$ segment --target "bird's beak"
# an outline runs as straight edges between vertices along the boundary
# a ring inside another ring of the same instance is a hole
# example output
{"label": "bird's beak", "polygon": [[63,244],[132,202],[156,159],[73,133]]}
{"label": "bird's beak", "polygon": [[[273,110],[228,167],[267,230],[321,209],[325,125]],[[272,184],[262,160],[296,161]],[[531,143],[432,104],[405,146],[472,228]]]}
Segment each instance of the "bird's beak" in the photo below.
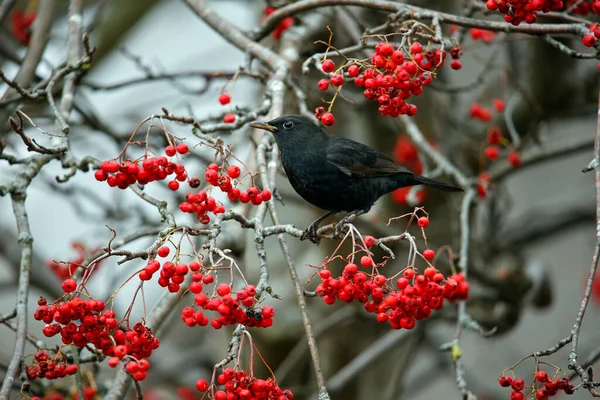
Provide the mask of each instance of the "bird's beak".
{"label": "bird's beak", "polygon": [[263,122],[258,121],[250,123],[251,128],[266,130],[271,132],[275,132],[277,129],[277,127],[270,125],[266,122]]}

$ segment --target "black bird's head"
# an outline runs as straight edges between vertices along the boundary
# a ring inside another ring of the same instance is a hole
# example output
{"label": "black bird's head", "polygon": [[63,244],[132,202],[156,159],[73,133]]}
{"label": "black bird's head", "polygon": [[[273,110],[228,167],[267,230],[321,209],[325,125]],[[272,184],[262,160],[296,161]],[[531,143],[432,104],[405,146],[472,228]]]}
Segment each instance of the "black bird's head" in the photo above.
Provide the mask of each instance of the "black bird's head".
{"label": "black bird's head", "polygon": [[319,139],[326,135],[319,126],[315,125],[309,118],[301,115],[284,115],[267,122],[254,122],[249,125],[254,128],[266,130],[274,134],[277,143],[302,141],[308,143]]}

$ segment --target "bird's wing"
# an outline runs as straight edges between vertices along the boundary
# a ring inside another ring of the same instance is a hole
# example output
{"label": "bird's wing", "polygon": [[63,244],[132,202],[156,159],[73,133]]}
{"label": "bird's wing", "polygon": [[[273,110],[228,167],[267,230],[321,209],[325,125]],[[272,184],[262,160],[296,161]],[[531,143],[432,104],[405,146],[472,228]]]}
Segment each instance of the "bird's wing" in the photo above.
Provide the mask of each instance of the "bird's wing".
{"label": "bird's wing", "polygon": [[340,171],[349,176],[357,178],[363,178],[387,176],[409,171],[405,168],[397,164],[395,161],[385,154],[377,151],[363,144],[341,137],[332,137],[326,149],[328,163],[332,164],[337,167]]}

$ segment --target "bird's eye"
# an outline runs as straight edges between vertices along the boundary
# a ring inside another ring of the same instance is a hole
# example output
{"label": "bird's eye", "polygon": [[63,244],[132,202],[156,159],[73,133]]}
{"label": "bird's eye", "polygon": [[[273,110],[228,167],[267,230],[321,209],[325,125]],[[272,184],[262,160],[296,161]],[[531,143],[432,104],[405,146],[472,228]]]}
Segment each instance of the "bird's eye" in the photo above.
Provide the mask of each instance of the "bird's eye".
{"label": "bird's eye", "polygon": [[283,127],[286,129],[291,129],[294,125],[292,121],[286,121],[285,123],[284,121]]}

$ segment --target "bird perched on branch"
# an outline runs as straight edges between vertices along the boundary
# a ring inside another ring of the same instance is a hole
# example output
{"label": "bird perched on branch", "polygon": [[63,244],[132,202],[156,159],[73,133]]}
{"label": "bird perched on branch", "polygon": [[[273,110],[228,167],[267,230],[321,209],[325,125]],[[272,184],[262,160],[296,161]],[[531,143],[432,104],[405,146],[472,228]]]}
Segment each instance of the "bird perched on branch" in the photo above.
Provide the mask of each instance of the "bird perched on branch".
{"label": "bird perched on branch", "polygon": [[[316,233],[320,223],[330,215],[340,212],[348,212],[357,216],[367,212],[379,197],[399,188],[421,184],[445,191],[463,191],[459,187],[414,174],[396,163],[392,158],[365,145],[347,138],[328,135],[308,118],[298,115],[285,115],[267,122],[254,122],[249,125],[254,128],[266,130],[273,134],[279,147],[284,169],[292,186],[299,195],[308,202],[328,212],[313,222],[303,233],[301,240],[308,239],[318,244],[319,239]],[[336,226],[342,228],[347,221],[347,217]]]}

